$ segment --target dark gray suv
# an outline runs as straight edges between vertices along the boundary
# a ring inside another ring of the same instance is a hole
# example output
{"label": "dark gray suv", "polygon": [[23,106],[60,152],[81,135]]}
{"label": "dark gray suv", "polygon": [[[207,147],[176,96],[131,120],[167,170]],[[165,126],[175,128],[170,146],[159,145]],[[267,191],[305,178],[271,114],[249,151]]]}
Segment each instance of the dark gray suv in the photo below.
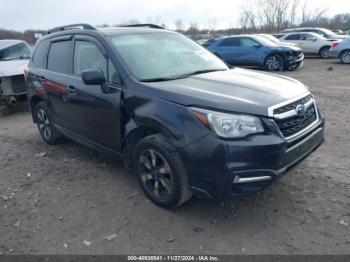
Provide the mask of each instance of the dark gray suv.
{"label": "dark gray suv", "polygon": [[307,87],[298,81],[287,77],[237,68],[229,69],[221,60],[199,45],[181,34],[159,28],[129,27],[107,28],[98,30],[88,25],[71,25],[53,29],[37,43],[34,54],[30,62],[26,80],[33,119],[45,141],[50,144],[57,144],[65,138],[72,139],[101,152],[123,159],[127,167],[134,171],[145,194],[155,203],[163,207],[178,207],[194,194],[215,198],[224,198],[252,193],[264,189],[315,150],[324,141],[324,119]]}

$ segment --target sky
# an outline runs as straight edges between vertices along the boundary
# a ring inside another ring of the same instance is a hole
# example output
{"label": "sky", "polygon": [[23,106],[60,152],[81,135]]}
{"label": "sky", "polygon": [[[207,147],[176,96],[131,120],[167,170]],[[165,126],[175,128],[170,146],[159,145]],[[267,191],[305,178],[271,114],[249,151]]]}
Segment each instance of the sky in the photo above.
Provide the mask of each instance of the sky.
{"label": "sky", "polygon": [[[226,28],[232,26],[237,26],[239,22],[239,12],[244,0],[140,0],[64,0],[0,0],[0,28],[17,30],[34,29],[48,29],[57,26],[67,24],[85,22],[93,25],[108,24],[119,24],[127,21],[131,19],[136,19],[142,22],[159,22],[167,24],[170,28],[174,26],[175,19],[182,19],[185,23],[195,22],[201,27],[207,27],[209,21],[216,21],[217,28]],[[327,16],[332,16],[339,13],[350,12],[350,0],[307,0],[311,9],[322,7],[327,7]]]}

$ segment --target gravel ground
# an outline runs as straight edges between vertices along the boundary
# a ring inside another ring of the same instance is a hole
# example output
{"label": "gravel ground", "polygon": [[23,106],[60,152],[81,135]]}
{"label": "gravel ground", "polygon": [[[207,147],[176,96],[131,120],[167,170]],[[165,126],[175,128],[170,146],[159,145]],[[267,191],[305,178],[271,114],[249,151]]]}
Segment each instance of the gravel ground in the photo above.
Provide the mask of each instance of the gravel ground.
{"label": "gravel ground", "polygon": [[[282,179],[264,192],[249,197],[230,200],[224,203],[194,199],[176,210],[164,210],[150,203],[140,190],[135,178],[123,168],[122,162],[103,156],[73,142],[67,142],[58,146],[47,146],[42,140],[28,112],[18,112],[0,119],[0,254],[128,254],[132,253],[151,254],[342,254],[350,254],[350,148],[350,103],[349,66],[339,64],[334,60],[307,59],[303,68],[299,71],[282,73],[303,81],[317,97],[319,105],[327,117],[326,140],[324,145]],[[334,70],[327,70],[330,65]]]}

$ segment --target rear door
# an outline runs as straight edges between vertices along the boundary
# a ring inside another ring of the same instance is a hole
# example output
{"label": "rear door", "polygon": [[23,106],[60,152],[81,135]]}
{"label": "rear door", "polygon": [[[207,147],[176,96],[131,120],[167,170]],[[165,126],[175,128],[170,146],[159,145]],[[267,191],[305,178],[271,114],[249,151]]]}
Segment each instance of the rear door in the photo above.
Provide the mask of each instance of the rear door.
{"label": "rear door", "polygon": [[47,57],[46,70],[38,77],[43,86],[43,91],[47,101],[48,106],[52,115],[53,122],[58,125],[67,129],[71,129],[71,116],[70,114],[72,109],[69,106],[68,100],[71,95],[70,86],[71,63],[72,51],[72,35],[67,35],[52,39],[50,45]]}
{"label": "rear door", "polygon": [[[74,40],[73,57],[73,74],[70,80],[72,89],[74,93],[70,98],[69,103],[72,110],[70,113],[73,122],[72,127],[73,132],[89,142],[103,147],[103,148],[118,152],[121,152],[121,127],[120,102],[122,90],[120,78],[118,71],[111,61],[102,45],[98,41],[91,37],[85,36],[76,36]],[[110,88],[109,93],[102,93],[100,85],[85,85],[81,77],[81,72],[87,69],[95,69],[100,68],[104,73],[107,82]]]}
{"label": "rear door", "polygon": [[302,33],[294,33],[290,34],[284,37],[282,41],[284,41],[294,43],[298,45],[298,46],[304,50],[302,45],[303,43],[302,39],[303,35]]}

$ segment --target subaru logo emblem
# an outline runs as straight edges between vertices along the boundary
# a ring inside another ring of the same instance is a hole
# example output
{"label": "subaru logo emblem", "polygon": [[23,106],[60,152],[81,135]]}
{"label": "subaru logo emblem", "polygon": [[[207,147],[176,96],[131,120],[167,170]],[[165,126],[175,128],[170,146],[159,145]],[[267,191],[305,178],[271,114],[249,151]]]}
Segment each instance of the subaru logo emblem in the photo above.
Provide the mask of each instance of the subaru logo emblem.
{"label": "subaru logo emblem", "polygon": [[297,115],[299,116],[303,116],[305,113],[305,105],[301,104],[299,105],[297,105],[295,110],[296,110]]}

